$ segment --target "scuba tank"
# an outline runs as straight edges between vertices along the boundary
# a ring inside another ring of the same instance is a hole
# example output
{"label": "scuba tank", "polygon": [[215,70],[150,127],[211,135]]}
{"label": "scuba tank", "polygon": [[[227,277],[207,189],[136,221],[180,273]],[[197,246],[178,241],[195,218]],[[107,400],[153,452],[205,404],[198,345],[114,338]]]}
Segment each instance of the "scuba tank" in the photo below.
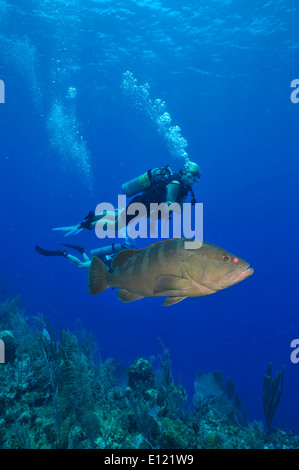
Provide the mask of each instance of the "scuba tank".
{"label": "scuba tank", "polygon": [[97,258],[103,259],[107,256],[116,254],[117,253],[121,250],[123,249],[122,245],[118,243],[114,244],[113,242],[113,244],[99,248],[91,250],[91,255],[94,256],[99,257]]}
{"label": "scuba tank", "polygon": [[141,175],[127,182],[122,185],[122,189],[124,193],[127,197],[131,197],[137,194],[147,188],[151,186],[151,170],[148,170],[148,171]]}
{"label": "scuba tank", "polygon": [[124,193],[127,197],[131,197],[143,191],[159,184],[160,183],[168,180],[172,173],[170,168],[168,166],[160,168],[151,169],[139,176],[127,182],[122,185],[122,189]]}

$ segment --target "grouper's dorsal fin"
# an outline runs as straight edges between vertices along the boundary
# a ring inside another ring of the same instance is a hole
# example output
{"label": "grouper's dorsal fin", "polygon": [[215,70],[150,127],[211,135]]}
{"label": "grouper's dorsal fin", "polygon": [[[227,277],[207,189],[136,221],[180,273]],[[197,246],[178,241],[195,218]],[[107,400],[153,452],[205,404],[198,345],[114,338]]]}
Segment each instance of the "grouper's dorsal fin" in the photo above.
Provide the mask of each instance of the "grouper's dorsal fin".
{"label": "grouper's dorsal fin", "polygon": [[111,264],[112,269],[116,269],[117,268],[123,264],[130,258],[143,250],[129,249],[125,249],[116,254]]}
{"label": "grouper's dorsal fin", "polygon": [[162,240],[158,242],[152,244],[145,248],[146,249],[159,245],[170,242],[174,240],[179,240],[176,238],[172,238],[170,239]]}
{"label": "grouper's dorsal fin", "polygon": [[139,249],[125,249],[120,251],[114,258],[111,264],[112,269],[115,269],[122,265],[130,258],[136,255],[136,254],[146,250],[157,245],[163,244],[177,239],[171,238],[173,239],[168,239],[160,241],[150,245],[147,247]]}

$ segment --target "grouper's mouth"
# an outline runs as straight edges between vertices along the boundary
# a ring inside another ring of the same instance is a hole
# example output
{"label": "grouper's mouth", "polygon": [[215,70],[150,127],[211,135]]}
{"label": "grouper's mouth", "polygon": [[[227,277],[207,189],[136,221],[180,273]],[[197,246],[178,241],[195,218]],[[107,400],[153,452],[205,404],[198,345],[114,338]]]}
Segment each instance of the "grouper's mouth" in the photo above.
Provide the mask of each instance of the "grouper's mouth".
{"label": "grouper's mouth", "polygon": [[235,273],[228,273],[223,280],[224,284],[232,285],[233,284],[240,282],[253,274],[254,270],[253,268],[249,267],[245,269],[244,268],[241,272]]}

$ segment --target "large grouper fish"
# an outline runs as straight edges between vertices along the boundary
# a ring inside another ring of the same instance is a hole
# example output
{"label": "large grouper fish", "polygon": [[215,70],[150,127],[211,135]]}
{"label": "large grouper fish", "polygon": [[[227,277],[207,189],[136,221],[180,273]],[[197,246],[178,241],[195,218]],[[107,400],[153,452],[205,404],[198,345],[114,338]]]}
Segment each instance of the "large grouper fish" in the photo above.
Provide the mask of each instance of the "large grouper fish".
{"label": "large grouper fish", "polygon": [[190,240],[183,238],[177,238],[159,242],[142,249],[127,249],[120,252],[114,257],[110,270],[98,257],[93,257],[89,270],[89,294],[94,295],[101,293],[110,287],[118,287],[118,297],[123,302],[130,302],[146,297],[167,296],[162,306],[169,306],[179,302],[188,297],[206,296],[238,283],[251,275],[253,270],[248,263],[225,250],[217,246],[204,242],[200,248],[190,249],[185,249],[185,242]]}

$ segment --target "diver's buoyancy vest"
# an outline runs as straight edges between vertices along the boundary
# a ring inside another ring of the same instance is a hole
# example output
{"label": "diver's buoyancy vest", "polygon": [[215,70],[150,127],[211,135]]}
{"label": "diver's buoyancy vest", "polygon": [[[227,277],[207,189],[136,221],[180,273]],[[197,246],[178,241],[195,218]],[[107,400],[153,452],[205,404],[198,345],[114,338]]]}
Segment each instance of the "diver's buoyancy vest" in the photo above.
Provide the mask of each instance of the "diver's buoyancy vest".
{"label": "diver's buoyancy vest", "polygon": [[172,174],[170,169],[167,165],[167,167],[151,169],[139,176],[127,182],[122,185],[122,189],[124,193],[127,197],[131,197],[139,193],[152,188],[158,188],[163,186],[165,187],[169,182]]}

